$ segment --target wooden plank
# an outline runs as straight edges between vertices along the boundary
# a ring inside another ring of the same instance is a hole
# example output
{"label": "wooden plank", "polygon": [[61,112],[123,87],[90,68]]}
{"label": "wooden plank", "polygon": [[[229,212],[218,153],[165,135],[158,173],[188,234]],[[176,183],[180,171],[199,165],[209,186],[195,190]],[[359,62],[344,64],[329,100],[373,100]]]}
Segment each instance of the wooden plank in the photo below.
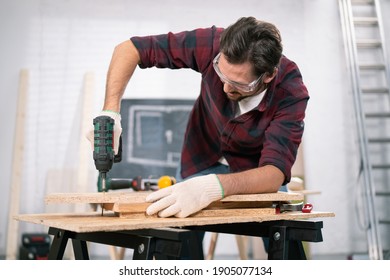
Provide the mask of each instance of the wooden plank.
{"label": "wooden plank", "polygon": [[135,219],[121,219],[116,217],[114,213],[106,213],[102,216],[97,212],[89,213],[76,213],[66,214],[62,213],[46,214],[27,214],[15,216],[15,219],[22,222],[26,222],[77,232],[117,231],[124,230],[130,230],[154,228],[176,227],[195,226],[218,224],[223,224],[272,221],[277,220],[296,220],[318,218],[333,217],[336,215],[331,212],[314,212],[310,213],[294,212],[288,212],[277,214],[251,215],[253,214],[243,213],[232,216],[208,217],[167,218],[162,218],[152,217],[147,219],[143,218]]}
{"label": "wooden plank", "polygon": [[[45,197],[45,203],[96,203],[100,204],[105,203],[115,203],[119,202],[126,203],[145,203],[146,196],[151,193],[146,191],[144,192],[116,192],[94,193],[64,193],[50,194]],[[276,193],[255,194],[243,195],[234,195],[226,197],[220,200],[220,202],[238,202],[261,201],[283,201],[300,200],[300,201],[304,199],[304,195],[299,193],[293,193],[280,192]]]}
{"label": "wooden plank", "polygon": [[[150,216],[146,214],[146,209],[151,203],[145,203],[146,196],[151,192],[108,192],[104,193],[62,193],[49,195],[45,198],[46,203],[91,203],[102,204],[105,210],[112,211],[120,218],[135,219],[156,218],[157,215]],[[272,206],[272,201],[281,201],[303,199],[303,195],[297,195],[280,192],[281,193],[265,194],[237,195],[228,197],[213,203],[206,208],[192,215],[192,217],[210,217],[242,215],[255,215],[274,214],[275,210]]]}
{"label": "wooden plank", "polygon": [[22,69],[20,73],[19,82],[17,111],[14,138],[13,157],[12,168],[11,183],[9,205],[9,213],[7,237],[6,259],[11,260],[16,259],[18,251],[19,225],[13,218],[13,216],[19,213],[20,203],[20,193],[22,181],[22,177],[24,142],[26,109],[27,95],[28,91],[29,73],[27,69]]}
{"label": "wooden plank", "polygon": [[[212,217],[244,215],[265,215],[275,214],[275,208],[243,208],[238,209],[204,209],[190,216],[191,217]],[[121,218],[158,218],[157,215],[150,215],[152,216],[147,215],[145,209],[144,211],[114,212]]]}
{"label": "wooden plank", "polygon": [[[213,203],[204,210],[208,210],[227,209],[250,208],[272,208],[272,202],[266,202],[246,201],[241,202],[227,202]],[[120,213],[127,212],[145,212],[148,206],[149,206],[153,203],[122,203],[104,203],[102,207],[106,210],[112,211]]]}
{"label": "wooden plank", "polygon": [[321,194],[321,191],[317,190],[293,190],[295,191],[291,191],[291,193],[299,193],[305,195]]}
{"label": "wooden plank", "polygon": [[45,202],[49,204],[50,203],[95,203],[99,204],[106,203],[115,203],[120,202],[127,203],[131,202],[132,203],[145,203],[146,196],[151,192],[106,192],[102,193],[59,193],[47,195],[45,198]]}
{"label": "wooden plank", "polygon": [[[243,213],[257,215],[267,214],[271,214],[275,213],[275,208],[271,208],[272,206],[272,202],[241,201],[243,202],[226,202],[214,203],[208,207],[190,216],[193,217],[205,217],[227,215],[233,215]],[[150,216],[146,214],[146,209],[153,203],[104,203],[103,208],[108,211],[112,211],[116,213],[120,218],[144,218],[157,217],[157,215]]]}
{"label": "wooden plank", "polygon": [[277,193],[270,193],[254,194],[238,195],[234,195],[228,196],[220,200],[220,201],[224,202],[235,201],[282,201],[299,200],[303,200],[305,196],[299,193],[279,192],[275,192]]}
{"label": "wooden plank", "polygon": [[[145,203],[146,196],[151,192],[107,192],[105,193],[62,193],[49,195],[45,198],[46,203],[94,203],[101,204],[104,209],[112,212],[120,218],[131,219],[157,219],[157,214],[150,216],[146,214],[146,209],[151,203]],[[281,192],[280,193],[264,194],[238,195],[231,196],[215,202],[208,207],[190,216],[192,217],[205,218],[215,217],[248,216],[253,216],[270,215],[275,214],[275,210],[272,206],[273,201],[286,201],[303,199],[303,195],[298,195]]]}
{"label": "wooden plank", "polygon": [[246,208],[224,209],[208,209],[206,208],[192,215],[191,217],[213,217],[228,216],[255,215],[253,216],[260,215],[270,215],[275,214],[275,209],[273,208]]}
{"label": "wooden plank", "polygon": [[223,208],[224,209],[245,208],[261,208],[272,207],[273,201],[227,201],[229,202],[221,201],[216,201],[212,203],[206,208],[211,209],[219,209]]}
{"label": "wooden plank", "polygon": [[[89,175],[90,166],[91,158],[91,145],[87,139],[86,135],[92,125],[92,112],[93,96],[95,79],[94,78],[94,73],[88,71],[84,76],[83,86],[82,93],[82,106],[81,119],[79,147],[79,152],[77,173],[76,190],[80,192],[86,192],[91,185]],[[75,205],[75,211],[81,210],[85,210],[85,205]]]}
{"label": "wooden plank", "polygon": [[145,212],[147,208],[147,207],[151,205],[151,203],[112,203],[108,204],[105,204],[103,205],[104,209],[109,210],[120,213],[129,212],[127,213],[136,212]]}

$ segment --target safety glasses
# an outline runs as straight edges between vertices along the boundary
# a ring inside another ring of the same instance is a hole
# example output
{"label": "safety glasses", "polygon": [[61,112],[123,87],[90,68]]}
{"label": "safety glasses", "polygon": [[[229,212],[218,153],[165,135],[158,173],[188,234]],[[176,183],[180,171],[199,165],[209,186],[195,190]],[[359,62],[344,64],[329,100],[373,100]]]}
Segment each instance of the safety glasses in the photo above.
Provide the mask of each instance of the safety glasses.
{"label": "safety glasses", "polygon": [[227,77],[222,74],[218,66],[219,60],[221,53],[217,53],[219,54],[213,59],[213,67],[220,79],[223,83],[227,83],[235,88],[240,91],[247,93],[252,91],[255,90],[264,75],[264,73],[258,78],[252,82],[248,84],[244,84],[229,80]]}

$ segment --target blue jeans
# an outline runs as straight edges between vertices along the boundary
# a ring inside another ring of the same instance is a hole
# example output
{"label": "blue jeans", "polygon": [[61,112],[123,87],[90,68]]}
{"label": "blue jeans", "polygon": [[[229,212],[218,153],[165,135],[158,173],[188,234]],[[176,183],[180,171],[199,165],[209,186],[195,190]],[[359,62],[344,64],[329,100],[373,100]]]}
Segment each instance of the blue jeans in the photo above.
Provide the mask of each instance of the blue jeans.
{"label": "blue jeans", "polygon": [[[188,179],[194,177],[211,174],[226,174],[230,173],[230,167],[219,163],[217,163],[212,166],[195,174],[190,176],[185,179]],[[180,173],[181,173],[181,171],[180,164],[176,172],[176,181],[179,182],[183,180]]]}
{"label": "blue jeans", "polygon": [[[211,174],[226,174],[230,173],[230,167],[219,163],[217,163],[212,166],[186,178],[187,179],[198,176],[206,175]],[[269,243],[269,239],[268,237],[263,237],[262,239],[264,244],[264,248],[268,254]],[[177,182],[179,182],[183,180],[180,173],[181,169],[179,164],[179,168],[177,170],[176,174],[176,178]],[[198,236],[199,240],[203,241],[204,236],[206,232],[199,231]],[[280,191],[287,192],[287,187],[286,185],[282,185],[279,190]]]}

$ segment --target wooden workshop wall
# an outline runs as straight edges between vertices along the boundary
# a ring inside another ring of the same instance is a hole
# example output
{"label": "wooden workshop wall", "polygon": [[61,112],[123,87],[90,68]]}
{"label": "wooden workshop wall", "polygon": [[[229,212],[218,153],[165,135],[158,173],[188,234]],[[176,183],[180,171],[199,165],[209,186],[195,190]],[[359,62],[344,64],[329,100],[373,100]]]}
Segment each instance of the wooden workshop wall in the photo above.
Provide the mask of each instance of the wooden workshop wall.
{"label": "wooden workshop wall", "polygon": [[[286,55],[299,65],[311,96],[307,113],[303,162],[306,188],[320,190],[322,194],[311,198],[316,209],[336,212],[336,218],[324,221],[324,242],[312,245],[311,252],[317,255],[335,253],[346,254],[365,249],[365,234],[359,227],[354,213],[352,196],[357,175],[356,148],[352,107],[346,70],[337,1],[321,0],[278,0],[272,1],[260,0],[232,1],[216,0],[182,1],[178,0],[160,1],[149,0],[139,1],[116,0],[76,1],[15,0],[0,2],[0,37],[5,44],[1,44],[0,59],[0,92],[3,106],[0,111],[1,143],[0,177],[2,182],[0,201],[0,257],[5,255],[7,241],[8,213],[10,203],[20,203],[20,213],[39,213],[47,210],[76,210],[47,208],[42,201],[46,193],[55,192],[96,191],[94,169],[91,151],[85,152],[86,141],[82,134],[82,121],[99,112],[103,101],[106,72],[114,46],[134,35],[148,35],[215,25],[227,26],[242,16],[253,16],[275,23],[281,31]],[[199,74],[189,71],[176,71],[152,69],[137,71],[125,94],[128,98],[196,98],[199,87]],[[21,201],[9,201],[10,196],[14,138],[19,73],[22,68],[29,70],[29,77],[22,173]],[[237,255],[237,249],[229,245],[232,237],[219,238],[216,255]],[[14,235],[19,238],[21,232],[47,230],[34,225],[20,224],[19,232]],[[383,1],[385,9],[389,10],[389,1]],[[89,94],[92,102],[87,102],[84,97]],[[96,247],[98,253],[104,251]]]}

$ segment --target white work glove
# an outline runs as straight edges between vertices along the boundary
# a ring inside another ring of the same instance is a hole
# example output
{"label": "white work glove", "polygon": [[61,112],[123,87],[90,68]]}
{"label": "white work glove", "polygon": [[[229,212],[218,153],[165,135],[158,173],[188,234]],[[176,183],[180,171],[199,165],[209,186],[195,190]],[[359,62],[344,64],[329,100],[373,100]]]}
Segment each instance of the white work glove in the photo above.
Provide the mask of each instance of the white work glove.
{"label": "white work glove", "polygon": [[169,187],[164,188],[152,193],[146,197],[146,202],[154,202],[147,208],[146,212],[149,216],[158,213],[158,217],[164,217],[175,216],[179,218],[184,218],[208,206],[212,202],[220,199],[224,196],[223,188],[216,174],[205,175],[192,178]]}
{"label": "white work glove", "polygon": [[[119,146],[120,136],[122,132],[121,119],[121,114],[113,111],[104,110],[97,116],[108,116],[114,119],[114,151],[116,156],[118,154]],[[89,132],[88,130],[86,137],[89,140],[91,144],[92,150],[94,150],[94,127],[92,122]]]}

